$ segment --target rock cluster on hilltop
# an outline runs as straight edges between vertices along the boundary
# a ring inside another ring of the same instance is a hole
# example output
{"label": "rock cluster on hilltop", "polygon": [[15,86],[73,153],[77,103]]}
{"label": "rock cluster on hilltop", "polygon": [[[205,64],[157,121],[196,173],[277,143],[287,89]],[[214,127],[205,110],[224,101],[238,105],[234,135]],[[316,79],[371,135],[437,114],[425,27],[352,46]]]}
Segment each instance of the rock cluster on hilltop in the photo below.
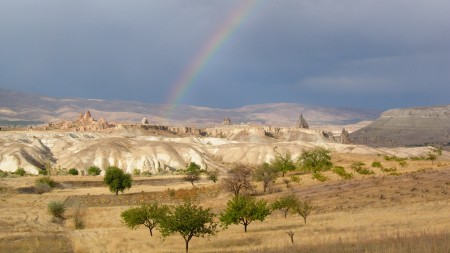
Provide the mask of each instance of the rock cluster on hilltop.
{"label": "rock cluster on hilltop", "polygon": [[73,131],[96,131],[109,129],[116,126],[114,124],[108,123],[102,116],[98,121],[93,118],[89,110],[87,110],[84,114],[80,112],[80,116],[76,120],[72,121],[64,121],[50,122],[45,128],[45,130],[54,129],[66,130]]}

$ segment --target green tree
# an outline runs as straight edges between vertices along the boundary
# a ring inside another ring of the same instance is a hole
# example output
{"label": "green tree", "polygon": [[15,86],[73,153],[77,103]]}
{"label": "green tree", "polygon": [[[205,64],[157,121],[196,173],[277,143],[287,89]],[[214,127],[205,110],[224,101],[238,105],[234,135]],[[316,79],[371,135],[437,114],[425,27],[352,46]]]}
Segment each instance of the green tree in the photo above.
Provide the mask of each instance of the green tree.
{"label": "green tree", "polygon": [[203,237],[217,234],[217,222],[214,221],[215,215],[210,208],[204,209],[201,207],[188,201],[180,205],[173,207],[161,221],[160,226],[160,230],[163,237],[166,237],[173,233],[177,233],[181,235],[185,241],[185,249],[187,253],[189,249],[189,242],[194,237]]}
{"label": "green tree", "polygon": [[116,196],[120,190],[123,194],[123,190],[131,188],[132,184],[132,178],[130,174],[126,173],[125,173],[120,169],[116,167],[112,166],[107,168],[105,174],[104,179],[104,183],[108,185],[111,192],[115,192]]}
{"label": "green tree", "polygon": [[228,201],[226,210],[220,214],[220,221],[226,226],[233,224],[240,224],[244,225],[244,231],[247,232],[247,226],[253,221],[257,220],[264,221],[267,216],[270,215],[271,211],[266,201],[262,199],[257,201],[254,197],[236,195],[232,200]]}
{"label": "green tree", "polygon": [[249,168],[243,165],[236,165],[234,168],[230,169],[227,173],[227,177],[223,179],[223,185],[226,190],[232,193],[236,196],[238,195],[244,191],[253,190],[254,187],[252,186],[251,182],[251,178],[252,170]]}
{"label": "green tree", "polygon": [[302,218],[303,216],[304,222],[306,225],[306,220],[307,218],[310,214],[313,208],[309,201],[305,201],[303,202],[299,201],[297,206],[295,210]]}
{"label": "green tree", "polygon": [[294,171],[296,168],[295,164],[290,153],[282,154],[277,153],[276,152],[275,157],[271,162],[270,165],[275,168],[282,173],[282,177],[289,171]]}
{"label": "green tree", "polygon": [[305,150],[298,159],[298,162],[301,169],[305,171],[313,171],[311,172],[324,171],[329,170],[332,166],[331,158],[329,154],[331,152],[330,151],[321,147],[317,147],[311,150]]}
{"label": "green tree", "polygon": [[196,162],[191,162],[184,171],[185,176],[184,177],[185,180],[188,181],[194,186],[194,182],[199,180],[200,178],[201,170],[200,166],[195,163]]}
{"label": "green tree", "polygon": [[284,213],[284,217],[286,218],[289,211],[295,213],[298,206],[300,202],[298,198],[294,195],[296,194],[290,194],[277,199],[271,206],[273,211],[274,210],[280,210]]}
{"label": "green tree", "polygon": [[264,194],[271,183],[272,185],[278,177],[279,170],[276,168],[267,163],[263,163],[262,165],[257,168],[254,172],[253,176],[256,181],[261,182],[262,182],[263,186],[263,188]]}
{"label": "green tree", "polygon": [[132,229],[136,229],[138,226],[143,225],[148,228],[151,236],[153,235],[152,229],[156,227],[169,211],[168,207],[164,205],[160,206],[157,202],[154,202],[150,204],[145,204],[139,207],[132,208],[128,209],[121,213],[121,216],[127,226]]}

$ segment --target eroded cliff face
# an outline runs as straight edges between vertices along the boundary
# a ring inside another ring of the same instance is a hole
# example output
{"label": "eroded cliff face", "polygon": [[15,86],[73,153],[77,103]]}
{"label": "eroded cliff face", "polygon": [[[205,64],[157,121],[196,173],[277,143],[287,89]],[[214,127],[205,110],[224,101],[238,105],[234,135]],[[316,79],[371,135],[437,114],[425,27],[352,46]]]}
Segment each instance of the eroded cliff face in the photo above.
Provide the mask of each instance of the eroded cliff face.
{"label": "eroded cliff face", "polygon": [[393,109],[385,112],[376,120],[367,126],[350,134],[350,139],[355,143],[373,146],[410,146],[439,145],[446,146],[450,145],[450,105],[446,106],[399,109]]}
{"label": "eroded cliff face", "polygon": [[[230,164],[239,163],[256,166],[272,160],[276,153],[291,153],[295,160],[304,150],[319,146],[341,153],[380,154],[411,156],[426,154],[430,147],[395,149],[375,148],[359,145],[348,145],[329,140],[323,136],[323,132],[309,129],[268,128],[241,128],[229,129],[227,138],[221,137],[186,135],[153,135],[151,129],[144,133],[134,131],[131,135],[129,131],[109,133],[97,132],[35,131],[0,131],[0,170],[13,172],[19,168],[23,168],[29,173],[38,174],[39,170],[50,167],[57,170],[65,170],[73,168],[83,171],[93,165],[98,166],[103,170],[109,166],[116,166],[130,173],[136,169],[142,172],[149,172],[153,174],[169,172],[182,169],[191,162],[197,163],[204,169],[212,169],[224,172],[230,168]],[[272,137],[266,135],[269,130],[278,136]]]}

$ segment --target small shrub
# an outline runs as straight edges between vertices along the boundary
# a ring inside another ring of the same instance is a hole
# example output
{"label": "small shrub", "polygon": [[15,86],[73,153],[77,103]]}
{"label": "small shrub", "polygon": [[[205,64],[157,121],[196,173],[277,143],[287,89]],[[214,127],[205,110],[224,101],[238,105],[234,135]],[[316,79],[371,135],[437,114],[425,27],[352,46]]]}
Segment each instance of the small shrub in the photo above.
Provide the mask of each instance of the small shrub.
{"label": "small shrub", "polygon": [[403,167],[407,167],[408,165],[409,164],[405,161],[399,161],[399,166]]}
{"label": "small shrub", "polygon": [[218,179],[219,173],[217,170],[215,170],[207,172],[207,176],[209,180],[214,182],[215,183],[216,183]]}
{"label": "small shrub", "polygon": [[38,172],[39,175],[48,175],[48,171],[44,169],[40,169]]}
{"label": "small shrub", "polygon": [[57,187],[56,186],[56,182],[52,179],[50,177],[46,176],[47,177],[43,177],[36,179],[35,184],[38,185],[47,185],[51,188]]}
{"label": "small shrub", "polygon": [[22,168],[18,168],[14,173],[15,175],[22,176],[26,175],[26,171]]}
{"label": "small shrub", "polygon": [[68,174],[73,175],[78,175],[79,174],[77,169],[73,168],[72,168],[68,170]]}
{"label": "small shrub", "polygon": [[426,157],[422,156],[413,156],[409,158],[411,161],[417,161],[426,160]]}
{"label": "small shrub", "polygon": [[48,184],[38,183],[37,182],[34,188],[36,193],[38,194],[42,194],[48,192],[50,192],[52,189]]}
{"label": "small shrub", "polygon": [[344,167],[340,166],[335,166],[332,171],[341,177],[341,178],[346,179],[351,179],[353,176],[353,174],[349,173],[346,172]]}
{"label": "small shrub", "polygon": [[323,182],[327,180],[328,180],[328,178],[319,172],[317,171],[318,172],[313,172],[312,176],[314,180],[315,179],[319,181],[322,182]]}
{"label": "small shrub", "polygon": [[84,212],[81,208],[77,208],[75,211],[74,216],[74,221],[75,229],[84,229],[85,227],[84,216]]}
{"label": "small shrub", "polygon": [[172,199],[175,198],[176,192],[176,190],[171,188],[168,188],[166,191],[168,196]]}
{"label": "small shrub", "polygon": [[375,162],[372,162],[371,166],[374,168],[382,168],[382,166],[381,162],[377,161],[373,161]]}
{"label": "small shrub", "polygon": [[64,213],[66,209],[63,202],[57,201],[53,201],[49,203],[48,204],[48,210],[51,215],[55,218],[62,219],[64,219]]}
{"label": "small shrub", "polygon": [[145,171],[141,173],[141,176],[147,176],[147,177],[152,175],[151,172],[147,171]]}
{"label": "small shrub", "polygon": [[361,162],[356,162],[351,165],[351,167],[352,169],[359,174],[366,175],[374,174],[375,173],[371,170],[363,167],[365,164]]}
{"label": "small shrub", "polygon": [[290,182],[292,182],[288,179],[284,178],[283,181],[283,182],[286,186],[286,188],[290,188]]}
{"label": "small shrub", "polygon": [[135,168],[134,170],[133,168],[133,175],[136,176],[140,176],[141,175],[141,171],[139,169]]}
{"label": "small shrub", "polygon": [[392,172],[396,172],[398,170],[394,167],[392,168],[382,168],[381,170],[384,172],[388,173]]}
{"label": "small shrub", "polygon": [[408,158],[403,158],[395,156],[396,155],[388,156],[390,155],[385,155],[384,158],[387,161],[396,161],[398,162],[406,160]]}
{"label": "small shrub", "polygon": [[101,169],[95,166],[90,166],[92,167],[88,168],[87,173],[88,171],[88,175],[95,176],[100,175],[101,171]]}
{"label": "small shrub", "polygon": [[374,171],[373,171],[369,169],[363,168],[358,168],[360,169],[356,169],[355,171],[360,174],[365,175],[369,175],[374,174]]}
{"label": "small shrub", "polygon": [[293,175],[291,177],[291,181],[297,183],[301,183],[301,178],[299,176]]}
{"label": "small shrub", "polygon": [[8,172],[2,171],[0,169],[0,178],[3,178],[8,176],[10,174]]}

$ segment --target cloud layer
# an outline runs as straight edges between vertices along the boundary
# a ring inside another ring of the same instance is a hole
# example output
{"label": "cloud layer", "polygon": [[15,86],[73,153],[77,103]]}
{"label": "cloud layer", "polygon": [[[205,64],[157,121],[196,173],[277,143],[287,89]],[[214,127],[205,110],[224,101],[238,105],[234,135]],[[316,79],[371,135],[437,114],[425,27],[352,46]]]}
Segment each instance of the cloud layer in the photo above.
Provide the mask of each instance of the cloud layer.
{"label": "cloud layer", "polygon": [[[435,0],[368,1],[294,0],[279,1],[259,0],[247,18],[230,36],[202,70],[182,99],[182,103],[195,105],[226,108],[251,104],[273,102],[289,102],[344,107],[381,108],[419,106],[449,103],[450,85],[450,2]],[[108,0],[50,1],[5,0],[0,2],[0,87],[57,96],[133,100],[151,103],[164,103],[178,78],[210,38],[239,6],[243,0],[223,1],[184,1],[180,0],[130,1]]]}

